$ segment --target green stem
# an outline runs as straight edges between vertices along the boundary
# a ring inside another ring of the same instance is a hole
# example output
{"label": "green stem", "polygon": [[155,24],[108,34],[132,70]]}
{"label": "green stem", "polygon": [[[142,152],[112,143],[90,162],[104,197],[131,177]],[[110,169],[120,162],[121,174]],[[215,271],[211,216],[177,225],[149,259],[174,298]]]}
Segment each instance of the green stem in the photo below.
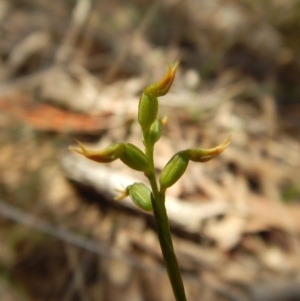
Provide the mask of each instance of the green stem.
{"label": "green stem", "polygon": [[154,169],[153,154],[153,146],[148,144],[146,135],[144,135],[145,151],[151,165],[151,171],[146,175],[149,180],[153,192],[152,203],[153,211],[156,223],[157,231],[158,236],[163,256],[168,274],[172,287],[174,295],[177,301],[186,301],[186,297],[179,267],[173,246],[170,229],[169,225],[168,218],[165,206],[165,193],[159,192]]}

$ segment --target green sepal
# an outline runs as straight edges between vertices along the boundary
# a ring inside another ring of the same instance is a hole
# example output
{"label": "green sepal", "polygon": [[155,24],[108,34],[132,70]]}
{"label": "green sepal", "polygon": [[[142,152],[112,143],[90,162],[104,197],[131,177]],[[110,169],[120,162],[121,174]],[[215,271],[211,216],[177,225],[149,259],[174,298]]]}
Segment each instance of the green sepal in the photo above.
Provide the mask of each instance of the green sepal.
{"label": "green sepal", "polygon": [[143,131],[144,132],[149,131],[150,127],[157,117],[158,109],[158,99],[155,97],[151,97],[144,94],[143,93],[141,97],[140,98],[138,110],[138,120],[140,124]]}
{"label": "green sepal", "polygon": [[153,193],[151,191],[145,184],[141,183],[134,183],[134,184],[127,187],[126,191],[131,198],[135,205],[137,205],[139,208],[148,212],[152,211],[151,193]]}
{"label": "green sepal", "polygon": [[138,148],[134,145],[129,143],[125,144],[123,145],[125,145],[124,150],[120,156],[120,160],[125,164],[131,168],[138,171],[147,172],[149,169],[149,162],[145,154]]}
{"label": "green sepal", "polygon": [[164,191],[168,188],[175,184],[184,173],[187,167],[189,162],[189,158],[187,154],[184,152],[178,152],[172,157],[163,169],[162,171],[159,179],[161,190]]}

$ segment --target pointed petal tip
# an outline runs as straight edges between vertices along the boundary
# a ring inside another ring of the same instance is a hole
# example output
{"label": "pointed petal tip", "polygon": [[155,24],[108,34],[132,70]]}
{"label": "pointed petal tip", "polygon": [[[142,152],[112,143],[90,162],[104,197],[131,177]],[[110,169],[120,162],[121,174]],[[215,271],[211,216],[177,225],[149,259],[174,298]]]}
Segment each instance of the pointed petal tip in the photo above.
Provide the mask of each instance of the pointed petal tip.
{"label": "pointed petal tip", "polygon": [[209,149],[189,149],[185,151],[188,155],[190,160],[191,160],[195,162],[206,162],[214,158],[224,151],[224,149],[228,146],[231,139],[231,134],[224,142],[217,146]]}
{"label": "pointed petal tip", "polygon": [[117,195],[112,199],[116,201],[120,201],[122,200],[128,196],[127,190],[125,189],[113,189],[119,194]]}
{"label": "pointed petal tip", "polygon": [[220,146],[222,149],[222,151],[229,145],[232,137],[230,134],[228,137]]}
{"label": "pointed petal tip", "polygon": [[69,150],[75,153],[82,154],[82,151],[75,147],[71,146],[69,146],[68,149]]}
{"label": "pointed petal tip", "polygon": [[68,149],[73,152],[76,153],[83,155],[85,155],[86,151],[85,147],[84,146],[80,141],[76,139],[77,140],[75,140],[79,147],[79,150],[78,148],[73,146],[69,146]]}
{"label": "pointed petal tip", "polygon": [[180,60],[178,59],[177,58],[173,66],[172,67],[172,72],[175,73],[180,63]]}
{"label": "pointed petal tip", "polygon": [[173,66],[169,65],[168,64],[168,69],[163,78],[159,81],[149,86],[144,89],[144,94],[147,95],[155,97],[163,96],[163,95],[167,94],[172,84],[176,74],[177,69],[179,64],[179,60],[177,59],[174,64]]}

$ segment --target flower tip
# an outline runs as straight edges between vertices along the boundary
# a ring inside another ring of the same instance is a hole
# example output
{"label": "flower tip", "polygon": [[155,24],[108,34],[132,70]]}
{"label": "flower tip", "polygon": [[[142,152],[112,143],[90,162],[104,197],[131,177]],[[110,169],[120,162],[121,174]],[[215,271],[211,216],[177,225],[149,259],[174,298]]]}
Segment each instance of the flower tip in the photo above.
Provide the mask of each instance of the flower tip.
{"label": "flower tip", "polygon": [[[231,138],[231,134],[225,141],[216,147],[211,149],[208,149],[207,152],[207,160],[209,160],[217,156],[225,150],[225,148],[229,145]],[[202,158],[205,159],[205,158],[206,157]]]}
{"label": "flower tip", "polygon": [[168,89],[166,93],[167,93],[170,87],[171,86],[176,74],[176,72],[178,68],[180,62],[179,59],[177,59],[172,67],[169,63],[168,68],[168,70],[164,78],[165,79],[167,83]]}
{"label": "flower tip", "polygon": [[155,97],[163,96],[163,95],[167,94],[173,82],[179,63],[179,62],[178,58],[173,66],[169,65],[168,64],[168,69],[164,77],[158,82],[149,86],[144,89],[144,94],[147,95]]}
{"label": "flower tip", "polygon": [[181,60],[177,59],[176,60],[174,64],[171,68],[172,75],[173,73],[175,77],[175,74],[179,65],[180,61]]}
{"label": "flower tip", "polygon": [[168,119],[167,115],[164,115],[162,119],[161,117],[161,123],[163,127],[167,124]]}
{"label": "flower tip", "polygon": [[222,152],[229,144],[232,136],[230,134],[228,137],[220,146],[222,148]]}
{"label": "flower tip", "polygon": [[207,149],[189,149],[185,151],[188,155],[190,160],[194,161],[195,162],[206,162],[214,158],[224,151],[224,149],[228,146],[231,139],[231,136],[229,136],[224,142],[217,146],[213,148]]}
{"label": "flower tip", "polygon": [[78,149],[72,146],[69,146],[68,149],[69,150],[76,153],[78,152]]}
{"label": "flower tip", "polygon": [[83,155],[85,154],[86,150],[84,147],[84,146],[80,141],[76,140],[77,143],[80,149],[77,148],[73,146],[69,146],[68,149],[73,152],[76,153]]}
{"label": "flower tip", "polygon": [[120,201],[122,200],[128,196],[128,193],[126,189],[113,189],[119,194],[112,199],[116,201]]}

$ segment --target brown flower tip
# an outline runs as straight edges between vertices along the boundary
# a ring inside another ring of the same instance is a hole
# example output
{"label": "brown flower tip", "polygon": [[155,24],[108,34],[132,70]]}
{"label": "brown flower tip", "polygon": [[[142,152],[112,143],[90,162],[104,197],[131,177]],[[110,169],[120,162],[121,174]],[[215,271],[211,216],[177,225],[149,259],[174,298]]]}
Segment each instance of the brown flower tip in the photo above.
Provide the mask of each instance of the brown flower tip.
{"label": "brown flower tip", "polygon": [[172,84],[176,74],[177,69],[179,64],[179,60],[176,60],[175,64],[172,66],[169,65],[167,71],[165,75],[160,81],[149,86],[144,89],[143,93],[151,97],[157,97],[165,95],[169,90]]}
{"label": "brown flower tip", "polygon": [[69,149],[70,150],[74,152],[82,155],[91,160],[101,163],[108,163],[113,161],[119,158],[123,152],[125,147],[126,146],[122,143],[113,144],[106,148],[106,149],[98,151],[86,149],[82,143],[78,141],[77,141],[79,148],[79,149],[75,147],[70,146]]}
{"label": "brown flower tip", "polygon": [[231,137],[230,135],[224,142],[217,146],[213,148],[207,149],[188,149],[184,152],[188,154],[190,160],[196,162],[206,162],[212,159],[218,155],[223,152],[223,151],[229,144]]}

